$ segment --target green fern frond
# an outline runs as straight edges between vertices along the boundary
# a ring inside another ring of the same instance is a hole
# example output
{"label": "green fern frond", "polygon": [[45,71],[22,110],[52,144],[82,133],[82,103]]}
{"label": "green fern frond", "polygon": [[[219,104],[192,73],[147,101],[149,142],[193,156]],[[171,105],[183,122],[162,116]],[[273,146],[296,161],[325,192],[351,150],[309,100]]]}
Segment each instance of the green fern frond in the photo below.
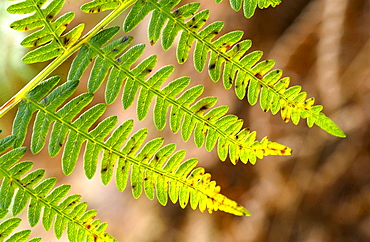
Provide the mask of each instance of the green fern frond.
{"label": "green fern frond", "polygon": [[[271,7],[269,6],[274,7],[280,4],[282,0],[230,0],[230,6],[231,6],[233,10],[238,11],[241,9],[243,3],[243,12],[245,17],[247,18],[251,18],[254,14],[257,7],[261,9]],[[217,4],[218,3],[222,2],[224,0],[215,0]]]}
{"label": "green fern frond", "polygon": [[[33,165],[31,161],[17,162],[22,158],[26,151],[26,147],[21,147],[9,151],[0,157],[0,179],[2,179],[0,190],[0,211],[1,219],[10,212],[8,208],[11,208],[12,215],[16,216],[24,210],[27,205],[28,209],[28,220],[31,227],[36,226],[39,222],[41,216],[42,224],[46,230],[50,230],[54,220],[54,233],[59,239],[66,230],[69,241],[94,241],[97,239],[104,241],[114,241],[113,237],[106,233],[107,223],[102,223],[94,218],[97,212],[93,210],[86,211],[87,207],[87,202],[80,202],[81,196],[77,195],[66,196],[70,189],[70,185],[62,185],[54,188],[56,182],[56,178],[43,179],[46,170],[40,169],[29,172]],[[17,217],[3,222],[0,226],[0,240],[6,237],[21,222]],[[29,237],[30,231],[27,230],[16,233],[6,241],[24,241]],[[10,139],[14,141],[14,138],[6,138],[0,141],[0,150],[6,150],[11,144]],[[14,201],[12,207],[11,206],[13,199]],[[34,241],[40,241],[36,239]]]}
{"label": "green fern frond", "polygon": [[[11,235],[12,232],[19,226],[21,222],[21,218],[10,218],[0,223],[0,241],[3,242],[22,242],[26,241],[31,242],[37,242],[41,241],[41,238],[34,238],[28,241],[29,236],[30,238],[31,230],[25,230],[19,231]],[[2,219],[0,216],[0,220]]]}
{"label": "green fern frond", "polygon": [[[14,122],[13,133],[17,138],[15,147],[23,142],[33,112],[38,110],[35,121],[31,141],[31,151],[35,153],[39,152],[45,144],[45,139],[52,124],[49,146],[49,152],[51,156],[56,156],[64,144],[62,160],[62,171],[67,175],[73,171],[82,148],[83,143],[87,141],[84,158],[84,169],[87,177],[92,178],[96,171],[100,153],[103,152],[100,171],[103,184],[109,183],[113,175],[114,168],[116,168],[116,185],[121,192],[127,184],[129,174],[131,174],[131,182],[132,192],[135,198],[139,197],[142,193],[143,187],[148,198],[153,199],[155,194],[161,205],[167,205],[168,195],[173,203],[179,202],[183,208],[189,203],[194,210],[198,206],[201,211],[208,209],[209,212],[219,210],[241,216],[249,215],[248,211],[233,201],[220,194],[220,187],[215,182],[210,180],[210,175],[201,168],[194,169],[197,163],[197,159],[190,159],[183,162],[185,151],[175,151],[175,144],[170,144],[162,147],[163,139],[159,138],[143,143],[147,135],[147,129],[141,129],[130,137],[129,136],[133,128],[133,120],[128,120],[115,129],[117,121],[117,116],[108,117],[92,129],[92,125],[104,113],[106,104],[97,104],[77,117],[75,116],[92,101],[93,94],[86,93],[76,97],[59,109],[59,105],[71,95],[76,88],[78,81],[70,81],[52,90],[50,94],[44,97],[56,84],[60,78],[52,77],[30,92],[25,100],[21,102]],[[112,132],[111,137],[106,136]]]}
{"label": "green fern frond", "polygon": [[198,11],[200,3],[190,3],[171,11],[180,1],[163,0],[158,3],[154,0],[137,1],[125,19],[124,28],[125,32],[131,31],[149,13],[153,11],[148,30],[149,42],[154,45],[162,34],[162,47],[166,50],[172,46],[177,35],[181,32],[176,54],[179,63],[184,63],[187,59],[192,45],[196,41],[194,53],[194,65],[197,71],[201,72],[205,68],[208,52],[210,52],[208,71],[211,78],[215,83],[219,80],[223,69],[222,77],[225,88],[229,90],[234,84],[236,94],[239,99],[243,99],[246,95],[250,104],[255,105],[260,99],[260,106],[265,112],[270,111],[274,114],[280,112],[283,120],[288,123],[291,119],[294,124],[298,124],[301,118],[306,118],[308,126],[312,127],[314,123],[330,134],[341,137],[345,137],[344,133],[337,125],[320,111],[324,108],[320,105],[313,106],[314,98],[306,99],[307,94],[301,91],[301,86],[289,87],[289,78],[281,78],[282,70],[272,70],[275,62],[271,60],[258,62],[262,56],[262,51],[255,51],[245,55],[251,46],[251,40],[241,40],[243,31],[234,31],[226,34],[213,41],[211,40],[221,31],[224,22],[213,22],[201,30],[209,16],[209,10]]}
{"label": "green fern frond", "polygon": [[38,47],[25,55],[22,60],[26,63],[33,63],[46,61],[61,55],[78,40],[81,35],[84,28],[84,24],[78,25],[67,33],[63,34],[63,33],[67,27],[74,18],[75,14],[71,12],[66,13],[53,21],[55,17],[61,10],[64,4],[65,0],[54,0],[48,3],[46,7],[43,7],[47,1],[45,0],[26,0],[13,4],[8,7],[7,11],[12,14],[31,14],[31,15],[22,19],[13,22],[10,26],[12,29],[20,31],[26,31],[41,28],[41,29],[27,36],[21,43],[22,46],[27,47]]}
{"label": "green fern frond", "polygon": [[[64,49],[60,55],[56,58],[46,67],[15,95],[2,106],[0,108],[0,118],[4,115],[11,109],[19,103],[29,92],[43,81],[58,67],[68,58],[78,50],[79,50],[84,43],[89,40],[94,36],[102,29],[106,28],[113,20],[119,16],[136,1],[134,0],[125,0],[115,9],[80,39],[75,42],[74,39],[77,39],[77,35],[73,35],[71,39],[67,36],[70,32],[66,35],[61,37],[68,37],[62,41],[66,44]],[[30,53],[31,60],[35,62],[53,58],[51,52],[55,53],[52,45],[50,49],[47,44],[43,49],[39,51],[32,54]],[[59,54],[60,50],[58,47],[57,51]],[[83,27],[79,27],[81,31]],[[12,10],[15,12],[17,10]]]}
{"label": "green fern frond", "polygon": [[137,113],[139,120],[144,119],[147,115],[149,107],[155,96],[156,98],[154,109],[154,122],[159,131],[165,127],[167,113],[169,113],[170,128],[175,134],[181,129],[181,134],[184,141],[188,140],[194,132],[194,141],[199,148],[205,144],[207,151],[211,151],[218,142],[218,155],[223,162],[229,154],[231,162],[235,164],[240,159],[244,163],[250,161],[253,165],[257,159],[269,155],[291,155],[291,149],[275,142],[270,142],[266,137],[260,142],[256,141],[256,133],[242,129],[243,121],[232,115],[225,115],[229,107],[223,106],[211,109],[217,102],[217,97],[207,97],[196,101],[203,91],[203,86],[199,85],[186,90],[190,82],[188,77],[178,78],[161,89],[161,86],[174,70],[174,66],[166,66],[161,68],[145,81],[145,77],[151,72],[156,63],[156,56],[151,56],[140,63],[134,68],[130,69],[133,63],[137,61],[144,51],[145,45],[138,45],[134,46],[122,54],[120,53],[127,48],[132,41],[132,37],[123,37],[112,42],[103,47],[101,46],[118,32],[118,27],[112,27],[101,32],[83,46],[73,62],[68,76],[68,80],[79,80],[95,57],[94,65],[91,71],[87,89],[92,93],[96,92],[106,78],[108,79],[105,94],[106,103],[111,104],[117,97],[123,85],[122,105],[126,109],[131,106],[137,93],[140,92],[138,100]]}

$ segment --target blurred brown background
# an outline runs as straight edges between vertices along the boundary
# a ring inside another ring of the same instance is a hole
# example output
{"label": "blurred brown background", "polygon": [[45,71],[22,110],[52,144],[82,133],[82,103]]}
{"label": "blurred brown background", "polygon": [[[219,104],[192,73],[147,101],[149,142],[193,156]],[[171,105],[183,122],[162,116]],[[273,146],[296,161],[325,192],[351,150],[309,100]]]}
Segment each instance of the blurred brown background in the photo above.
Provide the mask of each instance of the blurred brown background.
{"label": "blurred brown background", "polygon": [[[263,113],[258,104],[251,108],[245,99],[241,101],[236,98],[233,90],[224,90],[221,83],[213,84],[206,73],[197,73],[192,66],[192,60],[176,68],[176,72],[169,80],[185,75],[192,77],[192,85],[201,84],[206,85],[205,94],[220,97],[219,105],[230,105],[230,112],[245,120],[245,126],[257,131],[259,139],[269,135],[270,140],[277,141],[293,148],[293,155],[289,157],[269,157],[258,161],[256,165],[232,164],[227,160],[223,163],[219,161],[215,152],[208,153],[203,149],[197,149],[192,141],[182,142],[179,134],[173,135],[167,126],[161,133],[153,128],[150,114],[143,122],[136,122],[136,129],[147,126],[151,128],[150,137],[165,136],[167,143],[176,142],[179,149],[188,149],[188,157],[199,157],[199,165],[204,167],[220,185],[224,194],[240,203],[252,213],[251,217],[237,217],[219,212],[211,215],[181,208],[175,203],[162,208],[157,201],[150,201],[144,196],[135,201],[128,189],[121,193],[114,187],[114,182],[107,186],[102,186],[98,175],[90,182],[83,174],[81,161],[72,175],[66,177],[61,174],[60,156],[50,159],[45,149],[38,155],[29,154],[24,158],[35,161],[35,168],[47,168],[47,176],[57,176],[59,184],[72,184],[74,193],[82,194],[84,200],[89,202],[89,209],[98,209],[98,218],[109,223],[108,232],[120,241],[366,241],[370,241],[370,44],[370,0],[307,0],[285,1],[274,9],[258,10],[252,19],[246,20],[241,12],[235,13],[230,7],[227,0],[218,5],[209,0],[202,2],[201,9],[210,8],[211,16],[208,22],[220,20],[225,22],[224,33],[234,30],[245,30],[244,38],[253,40],[253,50],[263,50],[266,58],[276,60],[276,67],[284,70],[284,76],[291,76],[291,85],[301,85],[308,94],[316,98],[316,103],[324,105],[324,112],[336,122],[347,134],[346,139],[332,137],[317,127],[307,128],[304,119],[298,126],[284,123],[279,116]],[[1,53],[0,70],[2,74],[0,105],[12,96],[46,64],[26,66],[19,61],[25,49],[17,47],[22,37],[5,26],[11,16],[5,13],[7,3],[2,0],[0,19],[2,34],[0,38],[3,48]],[[90,29],[104,14],[88,15],[77,10],[82,1],[67,1],[68,5],[63,11],[79,11],[73,24],[89,20],[86,29]],[[164,65],[175,63],[175,46],[165,53],[158,44],[153,47],[148,46],[144,57],[154,53],[159,55],[158,68]],[[121,121],[135,117],[135,106],[123,112],[117,101],[107,110],[107,115],[118,115]],[[135,43],[148,43],[146,36],[148,17],[145,22],[129,35],[135,36]],[[0,120],[3,137],[11,132],[11,123],[15,112],[11,112]],[[66,63],[56,74],[66,77],[70,63]],[[44,230],[38,225],[33,236],[43,236]],[[45,239],[55,240],[52,233],[46,233]],[[113,23],[120,26],[123,18]]]}

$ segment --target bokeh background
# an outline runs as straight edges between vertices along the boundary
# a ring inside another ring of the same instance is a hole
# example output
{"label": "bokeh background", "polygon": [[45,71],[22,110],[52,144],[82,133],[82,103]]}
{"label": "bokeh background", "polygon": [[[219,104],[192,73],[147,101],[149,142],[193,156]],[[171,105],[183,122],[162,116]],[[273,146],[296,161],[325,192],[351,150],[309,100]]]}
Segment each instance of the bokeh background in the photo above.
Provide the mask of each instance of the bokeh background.
{"label": "bokeh background", "polygon": [[[90,181],[84,176],[81,161],[72,175],[66,177],[61,173],[60,156],[50,158],[45,149],[38,155],[27,154],[24,159],[36,162],[34,168],[45,168],[48,177],[58,177],[58,184],[72,184],[72,193],[82,194],[82,200],[87,201],[90,209],[98,209],[98,218],[109,223],[108,232],[120,241],[334,241],[370,241],[370,0],[305,0],[285,1],[275,9],[258,10],[252,20],[245,19],[242,12],[234,13],[226,0],[221,5],[210,0],[202,2],[201,9],[210,9],[211,16],[208,22],[220,20],[225,22],[224,33],[234,30],[245,30],[244,39],[252,39],[254,50],[263,50],[265,59],[276,60],[276,67],[284,70],[284,76],[290,76],[292,85],[301,85],[308,94],[316,98],[316,103],[324,105],[324,112],[346,132],[347,138],[343,139],[330,136],[317,127],[307,128],[304,119],[299,125],[285,124],[279,116],[264,113],[258,105],[251,107],[246,100],[237,100],[233,90],[224,90],[221,83],[213,83],[206,73],[197,73],[192,66],[192,59],[182,65],[176,65],[176,71],[169,80],[185,75],[192,77],[192,85],[202,84],[206,86],[204,96],[212,95],[219,97],[219,105],[230,105],[230,112],[245,120],[245,126],[257,131],[259,140],[267,136],[294,149],[291,157],[269,157],[258,161],[256,165],[238,163],[235,167],[228,160],[223,163],[218,160],[216,153],[196,148],[192,141],[184,143],[178,134],[173,134],[167,126],[162,132],[154,129],[151,114],[143,121],[135,123],[135,130],[147,126],[150,130],[150,137],[164,136],[167,143],[175,142],[179,149],[187,149],[187,157],[199,157],[199,165],[204,167],[220,185],[224,194],[240,203],[252,213],[251,217],[237,217],[219,212],[211,215],[187,208],[182,210],[176,203],[163,207],[156,201],[149,201],[144,195],[137,200],[133,198],[128,189],[121,193],[115,187],[113,182],[107,186],[103,186],[98,175]],[[20,60],[26,49],[18,46],[24,35],[8,28],[9,23],[17,18],[6,13],[7,1],[0,1],[0,84],[1,88],[0,105],[4,103],[41,70],[46,64],[25,65]],[[105,14],[84,14],[78,9],[84,0],[66,0],[67,5],[62,12],[77,11],[76,19],[72,22],[73,26],[86,21],[86,30],[91,29]],[[160,57],[156,68],[175,63],[175,46],[165,53],[158,44],[152,47],[148,45],[144,57],[156,53]],[[109,107],[106,115],[117,115],[121,121],[131,118],[135,119],[135,105],[123,112],[119,101]],[[129,34],[135,36],[135,43],[148,43],[146,35],[148,18]],[[11,124],[15,114],[14,109],[0,120],[1,138],[11,133]],[[39,224],[31,235],[42,236],[47,240],[56,240],[51,232],[46,233]],[[70,60],[54,73],[62,76],[65,82]],[[96,102],[103,101],[103,91],[97,93]],[[86,76],[78,92],[86,91]],[[124,16],[112,24],[121,26]],[[29,227],[26,221],[21,226]],[[182,1],[182,5],[191,1]],[[66,241],[65,235],[60,241]]]}

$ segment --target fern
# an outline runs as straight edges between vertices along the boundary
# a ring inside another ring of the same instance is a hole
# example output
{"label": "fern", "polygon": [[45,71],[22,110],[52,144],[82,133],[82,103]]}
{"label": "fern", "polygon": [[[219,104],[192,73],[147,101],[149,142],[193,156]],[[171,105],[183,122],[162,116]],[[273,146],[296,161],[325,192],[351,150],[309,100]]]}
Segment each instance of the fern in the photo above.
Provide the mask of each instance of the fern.
{"label": "fern", "polygon": [[[219,193],[220,189],[215,183],[210,181],[210,175],[204,172],[203,168],[193,169],[197,163],[197,159],[190,159],[182,162],[185,152],[181,151],[174,153],[175,145],[171,144],[161,147],[163,143],[163,138],[157,138],[142,145],[147,135],[147,129],[140,129],[128,139],[133,127],[132,120],[128,120],[115,129],[118,117],[112,116],[107,118],[100,123],[91,131],[87,132],[91,125],[103,114],[106,104],[98,104],[89,109],[76,118],[74,122],[70,123],[81,110],[92,101],[93,95],[89,93],[81,94],[70,101],[57,111],[58,105],[68,98],[77,87],[78,81],[70,81],[56,88],[48,95],[44,97],[59,81],[59,77],[52,77],[33,90],[21,104],[14,122],[13,131],[19,145],[23,142],[28,124],[34,111],[38,110],[35,120],[31,142],[31,149],[32,153],[38,153],[44,145],[49,126],[53,123],[49,145],[49,152],[52,157],[59,153],[63,144],[65,144],[62,160],[62,171],[67,175],[71,174],[74,169],[83,143],[87,141],[84,159],[84,169],[87,177],[92,178],[96,172],[99,153],[103,152],[100,171],[103,184],[108,184],[112,178],[114,167],[116,167],[116,186],[122,192],[126,186],[131,167],[131,186],[134,197],[138,198],[142,193],[143,187],[148,198],[153,199],[155,187],[157,200],[163,205],[167,205],[168,195],[173,203],[179,202],[181,207],[185,207],[190,199],[190,205],[194,210],[199,204],[199,210],[204,211],[207,207],[209,212],[220,210],[237,215],[245,215],[249,214],[244,208]],[[110,132],[114,133],[104,142],[104,139]],[[68,132],[68,139],[64,140]],[[127,138],[125,145],[121,147]]]}
{"label": "fern", "polygon": [[[120,1],[120,5],[115,9],[105,18],[92,29],[83,37],[76,42],[72,45],[71,39],[67,41],[62,39],[58,37],[59,41],[56,42],[62,43],[66,46],[63,49],[63,53],[59,54],[57,58],[56,58],[12,98],[5,103],[0,109],[0,118],[9,110],[16,106],[28,92],[34,88],[49,76],[51,72],[59,66],[69,57],[81,48],[82,45],[91,38],[102,29],[104,28],[136,1],[134,0],[126,0],[124,1]],[[49,51],[42,46],[41,48],[40,55],[30,52],[32,63],[41,62],[52,59],[54,58],[53,51]],[[40,6],[37,5],[41,1],[36,2],[32,0],[27,0],[18,4],[32,5],[33,11],[40,12]],[[29,30],[32,26],[32,21],[30,22],[25,21],[24,29],[27,27]],[[43,22],[43,15],[40,17],[39,15],[39,22]],[[11,9],[13,5],[11,5],[7,10]],[[41,0],[42,3],[45,3],[45,0]],[[51,21],[52,17],[48,20]],[[58,48],[58,54],[60,51]]]}
{"label": "fern", "polygon": [[[194,130],[194,141],[199,148],[205,144],[207,150],[211,151],[218,140],[218,152],[220,159],[224,161],[229,153],[231,162],[235,164],[240,159],[245,163],[249,160],[253,165],[256,161],[256,157],[261,158],[268,155],[289,155],[292,151],[287,147],[264,138],[261,142],[255,141],[256,133],[241,129],[244,122],[233,115],[225,115],[228,109],[227,105],[211,109],[216,104],[217,98],[213,97],[206,97],[194,103],[203,91],[203,86],[198,85],[185,91],[183,90],[191,83],[188,77],[177,78],[162,89],[159,88],[174,70],[174,66],[164,66],[144,82],[144,78],[152,71],[156,63],[156,56],[151,56],[137,65],[134,69],[130,70],[130,66],[140,57],[144,50],[145,45],[138,45],[134,46],[121,55],[119,54],[133,41],[132,37],[122,37],[101,48],[101,46],[118,32],[118,28],[114,27],[102,31],[84,45],[73,62],[67,80],[79,80],[94,57],[98,56],[95,60],[88,83],[88,92],[95,93],[109,73],[108,81],[105,92],[105,99],[107,104],[113,103],[116,99],[124,82],[124,90],[122,96],[122,105],[125,110],[133,104],[135,95],[141,88],[138,100],[137,113],[139,120],[145,119],[152,100],[156,95],[156,103],[154,109],[154,122],[159,131],[165,127],[167,112],[170,106],[172,107],[169,117],[171,130],[176,134],[181,129],[182,138],[186,142]],[[181,96],[175,98],[176,94]]]}
{"label": "fern", "polygon": [[[314,98],[306,99],[307,94],[301,91],[301,86],[289,87],[290,80],[286,77],[281,79],[282,70],[271,70],[276,62],[269,60],[258,62],[262,56],[262,51],[255,51],[245,55],[246,51],[251,47],[251,41],[247,40],[239,41],[243,36],[243,31],[234,31],[226,34],[213,41],[211,40],[221,31],[224,22],[215,22],[207,26],[200,31],[199,30],[205,23],[209,16],[208,9],[197,13],[200,3],[190,3],[171,11],[180,1],[163,0],[158,3],[154,0],[137,1],[125,19],[124,28],[125,32],[131,31],[149,12],[153,11],[148,30],[149,41],[153,46],[162,34],[162,47],[166,50],[172,46],[176,36],[181,31],[181,35],[177,47],[176,56],[179,63],[184,63],[187,59],[192,43],[196,42],[194,53],[194,65],[196,70],[200,72],[205,68],[208,52],[211,52],[208,65],[209,76],[215,83],[221,78],[222,65],[224,64],[222,77],[224,86],[227,90],[234,85],[236,94],[239,99],[243,99],[246,95],[250,104],[255,105],[259,98],[261,107],[265,112],[270,111],[274,114],[280,112],[283,120],[288,123],[291,119],[294,124],[298,124],[301,118],[307,118],[307,124],[310,128],[315,124],[331,134],[340,137],[345,137],[344,132],[322,112],[323,107],[319,105],[314,106]],[[184,21],[190,16],[190,20]]]}
{"label": "fern", "polygon": [[26,37],[21,43],[22,46],[27,47],[39,47],[25,55],[22,60],[26,63],[32,63],[46,61],[59,56],[65,52],[67,48],[75,44],[80,37],[84,28],[83,23],[77,26],[67,33],[63,35],[61,35],[74,18],[75,14],[71,12],[64,14],[54,21],[51,20],[59,13],[63,6],[65,1],[63,0],[52,0],[44,9],[43,7],[47,0],[27,0],[22,2],[11,5],[7,10],[9,13],[16,14],[28,14],[33,13],[32,15],[14,22],[10,26],[12,29],[22,31],[34,30],[34,29],[42,27],[42,28]]}
{"label": "fern", "polygon": [[[41,216],[43,225],[46,230],[50,230],[54,222],[54,233],[57,238],[61,238],[62,234],[67,231],[69,241],[94,241],[98,239],[105,241],[114,241],[113,237],[106,233],[107,223],[102,223],[94,218],[97,212],[93,210],[86,211],[87,206],[87,202],[80,202],[81,195],[71,195],[65,198],[70,189],[70,185],[62,185],[54,188],[56,182],[56,178],[43,179],[46,170],[40,169],[28,173],[34,164],[30,161],[18,162],[26,152],[26,147],[21,147],[9,151],[0,157],[0,178],[2,178],[0,192],[0,219],[3,219],[9,212],[10,206],[14,200],[11,210],[12,215],[16,216],[23,211],[28,203],[28,220],[31,227],[36,226],[39,222]],[[10,234],[19,224],[21,220],[18,218],[10,218],[0,224],[0,238],[4,238]],[[26,241],[30,234],[30,230],[23,230],[12,235],[7,241]],[[0,151],[3,151],[10,147],[15,140],[15,136],[8,136],[0,141]],[[29,241],[40,241],[41,239],[36,238]]]}
{"label": "fern", "polygon": [[[234,87],[236,95],[240,100],[246,98],[252,106],[259,102],[263,112],[280,113],[284,121],[298,124],[303,117],[309,126],[317,125],[332,135],[345,137],[344,132],[322,112],[323,107],[319,105],[314,106],[314,98],[307,99],[307,94],[298,86],[289,87],[289,77],[282,78],[282,70],[273,70],[274,60],[261,61],[262,51],[247,52],[252,46],[251,40],[242,40],[243,31],[232,31],[213,40],[223,28],[223,22],[216,22],[206,25],[210,10],[199,11],[201,3],[191,3],[176,7],[182,0],[95,0],[81,5],[81,10],[87,13],[96,13],[112,10],[105,18],[81,38],[84,24],[80,24],[65,34],[66,27],[74,20],[75,13],[71,12],[60,15],[65,0],[23,0],[12,5],[7,9],[10,14],[27,14],[27,16],[12,23],[11,28],[22,31],[35,30],[20,43],[25,47],[35,47],[21,59],[26,63],[52,61],[38,75],[17,94],[0,108],[0,117],[19,103],[18,111],[13,123],[12,135],[0,140],[0,153],[7,152],[0,157],[0,220],[11,213],[13,217],[0,223],[0,238],[11,236],[8,240],[26,241],[30,234],[29,229],[10,235],[20,222],[17,217],[29,203],[27,215],[31,228],[41,220],[45,229],[50,230],[54,222],[54,233],[59,239],[65,231],[70,241],[113,241],[112,237],[105,232],[107,224],[94,219],[96,211],[86,211],[87,203],[79,201],[82,196],[74,195],[66,197],[70,187],[66,184],[55,188],[56,178],[43,179],[45,171],[41,169],[30,172],[33,163],[29,161],[19,162],[27,149],[23,147],[28,132],[31,132],[30,151],[37,155],[47,144],[49,156],[54,157],[62,152],[62,170],[65,175],[71,174],[77,165],[79,154],[83,153],[83,164],[85,175],[89,179],[100,173],[102,184],[108,184],[114,178],[118,190],[122,191],[129,185],[134,197],[138,198],[144,193],[151,201],[155,198],[164,206],[170,201],[181,206],[211,212],[219,210],[239,216],[251,215],[245,208],[220,193],[220,188],[203,167],[196,167],[198,160],[194,158],[185,160],[185,151],[176,151],[176,144],[164,145],[164,138],[156,138],[145,142],[148,132],[145,127],[132,134],[134,122],[130,118],[119,125],[117,116],[110,116],[102,119],[106,109],[117,99],[122,89],[121,101],[123,109],[127,109],[137,101],[136,115],[140,121],[148,116],[149,108],[153,102],[153,121],[158,130],[164,129],[167,123],[174,134],[180,132],[183,141],[188,141],[193,133],[195,144],[211,152],[216,146],[220,160],[225,161],[228,157],[233,164],[239,162],[255,164],[257,160],[269,155],[291,155],[291,149],[284,145],[269,141],[267,137],[257,142],[256,133],[243,128],[243,120],[228,113],[228,106],[216,106],[217,98],[212,96],[200,98],[204,88],[201,84],[190,88],[190,77],[181,77],[174,80],[168,80],[175,69],[173,65],[164,66],[153,72],[157,62],[157,56],[153,55],[143,59],[145,44],[131,45],[134,37],[128,36],[119,37],[120,27],[108,25],[123,13],[127,14],[123,24],[124,33],[131,31],[151,12],[151,17],[148,28],[149,44],[154,45],[161,39],[163,49],[167,50],[175,45],[175,38],[179,36],[176,52],[176,58],[180,64],[186,62],[194,44],[193,60],[195,69],[200,73],[207,66],[210,77],[215,83],[222,78],[225,89]],[[257,7],[262,8],[279,5],[281,0],[230,0],[230,5],[236,12],[242,9],[246,18],[252,17]],[[58,86],[59,78],[51,73],[76,52],[65,83]],[[90,64],[92,66],[87,85],[88,92],[80,94],[74,93]],[[91,106],[96,93],[106,80],[104,102]]]}

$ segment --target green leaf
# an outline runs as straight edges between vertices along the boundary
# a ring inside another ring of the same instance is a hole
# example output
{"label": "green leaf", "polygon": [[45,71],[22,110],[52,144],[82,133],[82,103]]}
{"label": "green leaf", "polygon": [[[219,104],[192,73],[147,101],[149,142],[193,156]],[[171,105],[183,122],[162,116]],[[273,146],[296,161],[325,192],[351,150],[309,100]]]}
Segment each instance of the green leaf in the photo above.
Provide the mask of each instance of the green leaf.
{"label": "green leaf", "polygon": [[[127,16],[124,23],[124,31],[127,32],[131,31],[132,29],[136,27],[138,23],[142,21],[145,16],[151,11],[153,10],[153,6],[150,2],[146,1],[137,1]],[[178,1],[180,0],[176,0]]]}
{"label": "green leaf", "polygon": [[17,203],[15,203],[13,207],[12,212],[14,216],[18,215],[19,213],[23,211],[29,199],[30,199],[30,195],[23,190],[18,190],[16,195],[15,197],[15,201],[17,201]]}
{"label": "green leaf", "polygon": [[0,139],[0,153],[2,153],[10,147],[11,147],[14,142],[16,137],[14,136],[8,136],[2,139]]}
{"label": "green leaf", "polygon": [[9,235],[10,235],[13,230],[18,227],[21,221],[21,219],[19,218],[11,218],[5,221],[0,224],[0,238],[5,238]]}
{"label": "green leaf", "polygon": [[346,136],[344,132],[330,119],[324,114],[319,112],[318,117],[315,123],[317,125],[321,128],[328,132],[328,133],[338,137],[345,138]]}
{"label": "green leaf", "polygon": [[0,209],[0,220],[2,220],[9,212],[7,209]]}
{"label": "green leaf", "polygon": [[84,4],[81,6],[81,10],[86,13],[97,13],[112,9],[116,9],[121,3],[121,1],[119,0],[95,0]]}

